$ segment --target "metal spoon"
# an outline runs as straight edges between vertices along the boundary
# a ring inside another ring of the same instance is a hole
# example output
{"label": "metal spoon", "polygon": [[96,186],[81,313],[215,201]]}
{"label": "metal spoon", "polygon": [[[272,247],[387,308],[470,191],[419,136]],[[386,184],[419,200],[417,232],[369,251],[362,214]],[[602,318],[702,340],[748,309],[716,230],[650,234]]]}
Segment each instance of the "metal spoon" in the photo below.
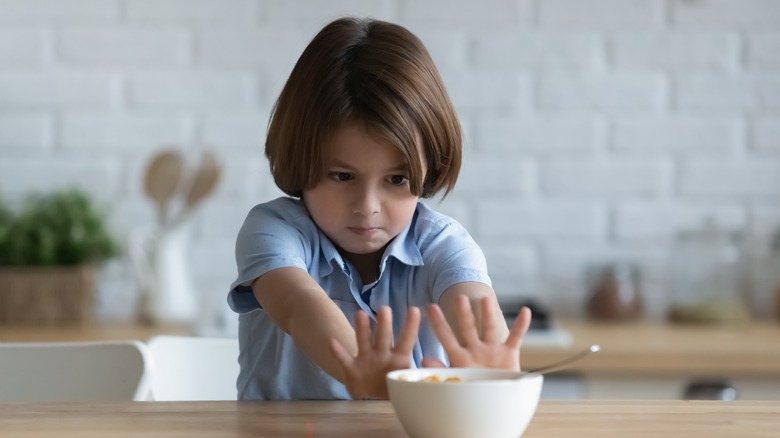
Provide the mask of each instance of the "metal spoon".
{"label": "metal spoon", "polygon": [[557,362],[537,368],[529,370],[525,370],[525,372],[532,373],[542,373],[542,374],[565,367],[572,363],[577,361],[590,354],[600,351],[601,347],[597,344],[593,344],[587,348],[567,358]]}

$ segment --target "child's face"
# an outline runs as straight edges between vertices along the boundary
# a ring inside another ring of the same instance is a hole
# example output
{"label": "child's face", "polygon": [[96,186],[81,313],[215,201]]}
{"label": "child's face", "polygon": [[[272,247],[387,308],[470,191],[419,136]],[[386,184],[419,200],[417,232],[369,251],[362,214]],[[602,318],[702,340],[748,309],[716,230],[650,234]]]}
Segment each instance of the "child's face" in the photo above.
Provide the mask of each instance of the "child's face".
{"label": "child's face", "polygon": [[350,124],[336,131],[327,155],[325,176],[313,188],[303,190],[303,198],[307,208],[315,223],[341,250],[357,255],[372,254],[382,250],[388,243],[409,225],[419,198],[410,192],[408,166],[402,154],[397,148],[378,137],[373,136],[359,125]]}

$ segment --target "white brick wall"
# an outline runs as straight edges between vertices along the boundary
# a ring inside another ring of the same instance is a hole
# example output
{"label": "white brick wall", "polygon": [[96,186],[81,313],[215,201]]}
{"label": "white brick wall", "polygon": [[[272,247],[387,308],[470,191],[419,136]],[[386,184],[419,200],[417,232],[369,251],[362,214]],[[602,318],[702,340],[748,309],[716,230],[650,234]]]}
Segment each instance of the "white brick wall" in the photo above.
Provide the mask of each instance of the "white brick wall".
{"label": "white brick wall", "polygon": [[392,0],[330,0],[326,2],[318,1],[310,1],[299,7],[291,7],[289,0],[270,0],[261,2],[261,10],[265,18],[264,22],[270,24],[283,22],[285,27],[291,25],[305,30],[309,32],[313,29],[317,29],[332,19],[345,15],[364,15],[387,20],[392,20],[396,18],[399,6],[397,2]]}
{"label": "white brick wall", "polygon": [[598,34],[591,32],[556,33],[552,32],[519,32],[513,31],[491,32],[485,31],[474,38],[473,53],[473,62],[477,67],[496,69],[557,71],[573,70],[583,73],[600,67],[604,57],[604,46]]}
{"label": "white brick wall", "polygon": [[663,22],[664,2],[660,0],[589,0],[585,1],[575,0],[542,0],[537,2],[539,24],[543,27],[569,28],[620,29],[638,29],[647,30],[660,27]]}
{"label": "white brick wall", "polygon": [[739,39],[736,34],[663,32],[658,31],[645,33],[620,33],[612,38],[612,56],[616,68],[630,70],[650,70],[679,71],[694,70],[712,72],[734,70],[738,66],[739,46]]}
{"label": "white brick wall", "polygon": [[186,142],[188,122],[181,117],[162,114],[137,115],[132,113],[124,113],[113,115],[91,114],[80,114],[74,113],[61,117],[60,122],[59,140],[62,147],[68,149],[87,149],[95,151],[107,150],[118,155],[136,154],[142,151],[149,153],[164,144],[182,144]]}
{"label": "white brick wall", "polygon": [[498,0],[460,1],[456,3],[449,0],[427,0],[423,1],[411,0],[399,0],[399,20],[412,28],[429,28],[427,27],[469,29],[477,32],[506,27],[526,26],[532,22],[532,14],[530,13],[531,1],[527,0]]}
{"label": "white brick wall", "polygon": [[114,197],[120,190],[121,180],[120,163],[115,160],[108,160],[79,157],[64,161],[55,155],[45,158],[39,158],[40,154],[31,154],[32,158],[5,158],[5,153],[0,163],[0,185],[3,189],[3,194],[11,199],[19,199],[30,191],[37,192],[52,190],[68,186],[76,186],[89,187],[91,192],[102,202],[114,201]]}
{"label": "white brick wall", "polygon": [[707,197],[735,197],[742,198],[769,197],[776,201],[780,193],[780,164],[775,160],[770,161],[766,160],[728,160],[731,162],[706,160],[708,161],[699,160],[690,162],[683,166],[680,181],[680,192],[684,195]]}
{"label": "white brick wall", "polygon": [[449,93],[456,108],[469,114],[478,113],[499,113],[527,111],[531,104],[532,94],[530,78],[526,75],[509,72],[500,72],[484,69],[476,71],[455,73],[443,72],[443,76]]}
{"label": "white brick wall", "polygon": [[8,28],[0,27],[0,63],[11,66],[24,66],[28,67],[38,65],[43,61],[43,56],[45,44],[45,35],[43,31],[37,29],[17,28]]}
{"label": "white brick wall", "polygon": [[780,51],[776,49],[780,43],[780,33],[774,32],[764,32],[747,36],[747,46],[746,63],[748,68],[760,71],[761,70],[778,72],[780,69]]}
{"label": "white brick wall", "polygon": [[[0,196],[16,201],[27,193],[75,184],[89,189],[112,209],[111,222],[119,235],[154,218],[150,202],[142,195],[141,178],[146,161],[157,148],[174,143],[190,153],[210,145],[217,149],[224,173],[219,188],[194,219],[191,259],[205,302],[219,303],[234,274],[232,247],[237,229],[251,205],[280,195],[268,173],[262,150],[269,111],[300,52],[322,24],[341,14],[368,15],[405,24],[424,41],[439,66],[465,128],[466,156],[458,188],[438,208],[462,221],[485,250],[498,295],[509,302],[531,294],[565,312],[579,313],[583,297],[582,272],[590,263],[619,259],[636,260],[651,279],[662,278],[672,238],[682,229],[693,227],[709,216],[722,225],[747,231],[759,246],[780,226],[780,0],[337,0],[0,0]],[[104,286],[101,302],[103,315],[121,315],[136,293],[121,259],[105,275],[115,282]],[[661,280],[645,289],[653,311],[662,311],[666,291]],[[768,302],[768,291],[759,290],[760,302]]]}
{"label": "white brick wall", "polygon": [[17,69],[13,70],[9,69],[0,73],[0,109],[12,111],[21,111],[27,109],[49,109],[90,108],[96,110],[102,110],[110,107],[112,102],[112,85],[116,79],[113,75],[105,73],[88,71],[56,72],[51,73],[34,71],[30,72]]}
{"label": "white brick wall", "polygon": [[50,137],[51,125],[50,117],[38,115],[12,115],[0,116],[0,147],[3,151],[3,156],[14,154],[24,154],[36,150],[40,151],[46,148]]}
{"label": "white brick wall", "polygon": [[120,0],[1,0],[0,5],[0,23],[49,24],[74,24],[79,25],[99,23],[115,22],[120,17]]}
{"label": "white brick wall", "polygon": [[675,82],[676,106],[681,111],[701,113],[719,112],[724,113],[733,113],[763,111],[780,111],[780,75],[766,74],[736,74],[726,75],[692,74],[690,75],[680,75]]}
{"label": "white brick wall", "polygon": [[665,79],[657,74],[636,74],[576,75],[572,73],[544,75],[538,79],[538,104],[541,110],[559,112],[572,111],[616,114],[633,113],[656,113],[664,107],[667,97]]}
{"label": "white brick wall", "polygon": [[738,28],[742,29],[775,28],[780,24],[780,3],[774,0],[742,0],[737,2],[729,0],[709,0],[705,1],[689,0],[670,0],[671,20],[674,25],[683,28],[696,28],[700,27],[717,28]]}
{"label": "white brick wall", "polygon": [[239,72],[176,72],[162,71],[131,74],[128,79],[128,104],[133,107],[148,109],[162,108],[197,109],[207,111],[224,110],[251,109],[257,101],[257,80],[252,74]]}
{"label": "white brick wall", "polygon": [[216,24],[229,26],[242,25],[250,25],[260,18],[255,7],[255,2],[251,0],[125,0],[123,3],[127,20],[136,23],[160,24],[185,23],[202,25],[207,24]]}
{"label": "white brick wall", "polygon": [[131,66],[144,67],[150,65],[158,67],[172,67],[186,65],[189,57],[189,34],[182,30],[150,30],[143,28],[95,28],[87,29],[64,30],[58,36],[58,59],[65,65],[88,66]]}
{"label": "white brick wall", "polygon": [[671,242],[679,231],[683,229],[693,228],[701,225],[702,218],[710,218],[723,227],[740,228],[747,226],[747,213],[739,204],[691,202],[647,202],[629,201],[617,206],[614,231],[617,239],[628,242],[633,241],[656,242],[660,239]]}
{"label": "white brick wall", "polygon": [[556,201],[520,203],[502,199],[478,202],[477,223],[474,232],[479,240],[490,242],[505,242],[509,240],[520,241],[527,240],[533,242],[550,242],[570,240],[586,243],[596,241],[607,236],[607,222],[605,205],[600,202],[574,201]]}
{"label": "white brick wall", "polygon": [[617,152],[639,155],[709,155],[720,155],[725,157],[743,147],[744,141],[744,130],[739,118],[718,117],[665,116],[656,118],[650,117],[621,117],[614,119],[612,144]]}
{"label": "white brick wall", "polygon": [[759,151],[780,153],[780,119],[760,119],[755,121],[753,134],[752,136],[753,146]]}
{"label": "white brick wall", "polygon": [[478,139],[475,146],[487,152],[504,156],[516,154],[531,153],[541,156],[557,155],[566,156],[585,156],[604,146],[604,129],[597,116],[583,116],[539,115],[531,117],[524,117],[497,115],[489,117],[481,117],[476,127]]}
{"label": "white brick wall", "polygon": [[564,160],[551,162],[542,169],[541,183],[544,193],[554,197],[600,198],[609,197],[658,197],[668,192],[671,171],[669,163],[659,160],[625,160],[615,161]]}

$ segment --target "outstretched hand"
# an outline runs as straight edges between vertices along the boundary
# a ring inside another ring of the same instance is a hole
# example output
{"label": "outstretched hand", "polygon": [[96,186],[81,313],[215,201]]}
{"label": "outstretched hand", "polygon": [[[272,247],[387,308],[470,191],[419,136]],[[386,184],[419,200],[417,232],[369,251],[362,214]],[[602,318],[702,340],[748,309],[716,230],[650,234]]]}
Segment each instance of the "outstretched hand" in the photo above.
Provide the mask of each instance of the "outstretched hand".
{"label": "outstretched hand", "polygon": [[331,351],[340,364],[344,373],[344,383],[351,396],[356,399],[386,399],[388,395],[385,377],[388,372],[398,369],[408,368],[411,360],[412,351],[416,342],[420,319],[420,312],[418,308],[414,307],[409,308],[401,331],[393,346],[392,313],[390,307],[384,306],[377,312],[376,328],[372,336],[368,315],[362,311],[357,312],[355,319],[355,325],[358,353],[354,358],[336,339],[331,339],[330,346]]}
{"label": "outstretched hand", "polygon": [[[428,305],[427,314],[431,326],[448,355],[451,367],[473,367],[506,369],[520,371],[520,356],[519,352],[523,337],[527,331],[531,321],[531,311],[527,307],[523,307],[510,330],[507,340],[499,339],[494,312],[495,307],[489,297],[481,298],[480,306],[481,327],[478,327],[467,296],[462,295],[457,298],[457,318],[463,341],[459,342],[457,337],[448,323],[440,307],[435,304]],[[432,358],[424,358],[423,367],[443,367],[444,363]]]}

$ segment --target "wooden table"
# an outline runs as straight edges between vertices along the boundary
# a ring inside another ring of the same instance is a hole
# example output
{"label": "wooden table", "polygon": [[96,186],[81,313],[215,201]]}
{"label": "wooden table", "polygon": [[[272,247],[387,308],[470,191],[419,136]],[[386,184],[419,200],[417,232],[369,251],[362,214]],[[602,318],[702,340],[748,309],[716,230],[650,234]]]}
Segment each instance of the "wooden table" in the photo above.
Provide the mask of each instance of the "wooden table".
{"label": "wooden table", "polygon": [[[135,402],[100,404],[52,404],[0,405],[0,435],[19,438],[51,438],[86,437],[117,438],[143,436],[233,438],[284,437],[401,438],[406,436],[389,403],[385,401],[347,402]],[[524,437],[567,437],[686,437],[777,437],[780,430],[780,402],[693,402],[671,401],[645,402],[542,402]]]}

